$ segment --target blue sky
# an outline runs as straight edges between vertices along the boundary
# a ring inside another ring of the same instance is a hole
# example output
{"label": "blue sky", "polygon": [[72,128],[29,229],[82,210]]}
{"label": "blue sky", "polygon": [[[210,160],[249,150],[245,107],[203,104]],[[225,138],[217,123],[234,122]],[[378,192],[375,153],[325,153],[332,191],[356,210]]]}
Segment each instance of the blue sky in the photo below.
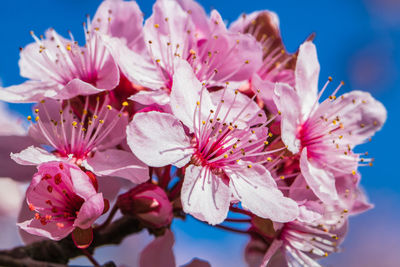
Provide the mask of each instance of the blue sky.
{"label": "blue sky", "polygon": [[[396,261],[400,263],[400,256],[395,251],[400,251],[400,230],[396,227],[400,217],[400,176],[396,168],[397,156],[400,146],[397,140],[400,127],[399,113],[400,93],[399,83],[400,61],[400,20],[396,14],[400,14],[400,5],[394,0],[341,0],[331,1],[309,0],[305,1],[291,0],[273,1],[269,0],[257,1],[221,1],[201,0],[200,3],[208,10],[215,8],[219,10],[225,20],[233,22],[241,13],[264,9],[276,11],[280,18],[282,35],[288,50],[295,51],[300,43],[312,32],[316,33],[315,42],[317,46],[321,65],[320,83],[323,84],[331,75],[338,84],[342,79],[347,83],[342,92],[356,89],[367,90],[384,103],[388,111],[388,120],[382,131],[376,134],[371,143],[362,146],[359,151],[368,151],[371,156],[375,158],[374,167],[365,167],[361,169],[363,175],[362,184],[376,209],[351,220],[350,232],[342,253],[332,257],[326,264],[330,266],[344,266],[351,261],[351,266],[360,266],[354,259],[361,257],[369,260],[370,266],[374,266],[374,260],[387,260],[384,266],[395,266]],[[21,83],[24,79],[19,76],[18,62],[19,54],[18,49],[33,41],[29,33],[30,29],[40,34],[50,27],[67,36],[67,30],[71,30],[79,41],[83,35],[82,23],[87,13],[93,15],[100,1],[88,0],[45,0],[39,1],[22,0],[18,1],[2,1],[0,11],[0,35],[2,36],[0,44],[0,77],[4,86]],[[223,266],[229,262],[233,262],[239,266],[243,265],[242,252],[246,239],[240,236],[225,233],[189,219],[188,223],[177,221],[174,225],[177,240],[176,249],[178,263],[184,263],[195,255],[209,260],[216,266]],[[150,14],[153,1],[142,0],[138,2],[146,16]],[[30,109],[28,105],[9,105],[13,110],[26,115]],[[103,254],[105,260],[108,254]]]}

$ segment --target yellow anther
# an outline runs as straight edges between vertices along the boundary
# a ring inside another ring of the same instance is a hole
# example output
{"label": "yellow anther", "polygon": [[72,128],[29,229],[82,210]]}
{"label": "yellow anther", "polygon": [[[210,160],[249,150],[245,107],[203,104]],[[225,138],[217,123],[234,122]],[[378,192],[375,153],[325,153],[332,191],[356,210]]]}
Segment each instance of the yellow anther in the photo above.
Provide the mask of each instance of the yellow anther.
{"label": "yellow anther", "polygon": [[252,168],[252,165],[248,164],[250,165],[247,165],[248,168]]}
{"label": "yellow anther", "polygon": [[268,145],[270,143],[268,141],[264,141],[264,145]]}
{"label": "yellow anther", "polygon": [[126,107],[127,106],[130,104],[126,101],[125,100],[122,104],[122,106]]}
{"label": "yellow anther", "polygon": [[228,158],[228,155],[226,154],[225,153],[224,158]]}
{"label": "yellow anther", "polygon": [[72,44],[67,44],[66,47],[67,50],[70,51],[72,50],[71,45]]}
{"label": "yellow anther", "polygon": [[107,109],[110,110],[112,110],[112,106],[111,105],[107,105]]}
{"label": "yellow anther", "polygon": [[73,121],[72,124],[72,126],[76,127],[78,123],[75,121]]}
{"label": "yellow anther", "polygon": [[196,105],[199,106],[200,104],[199,100],[198,102],[197,100]]}
{"label": "yellow anther", "polygon": [[247,60],[246,59],[245,64],[249,64],[249,60]]}
{"label": "yellow anther", "polygon": [[221,129],[217,132],[222,133],[222,129]]}
{"label": "yellow anther", "polygon": [[88,113],[88,112],[85,108],[83,111],[84,116],[85,115],[89,114]]}
{"label": "yellow anther", "polygon": [[35,119],[36,123],[39,119],[39,116],[36,116]]}
{"label": "yellow anther", "polygon": [[270,132],[269,134],[268,132],[268,136],[271,137],[274,135]]}
{"label": "yellow anther", "polygon": [[202,123],[204,126],[206,122],[203,120]]}
{"label": "yellow anther", "polygon": [[267,161],[270,162],[272,161],[272,158],[271,157],[267,157]]}
{"label": "yellow anther", "polygon": [[39,109],[35,109],[35,113],[38,113],[39,111]]}
{"label": "yellow anther", "polygon": [[94,114],[93,119],[97,119],[98,117],[99,116],[95,115]]}
{"label": "yellow anther", "polygon": [[32,120],[32,117],[31,116],[27,116],[27,120],[30,121]]}
{"label": "yellow anther", "polygon": [[354,170],[352,170],[352,175],[356,175],[356,171]]}
{"label": "yellow anther", "polygon": [[159,28],[159,24],[155,24],[154,26],[155,28]]}
{"label": "yellow anther", "polygon": [[104,120],[99,120],[99,123],[102,124],[104,123]]}
{"label": "yellow anther", "polygon": [[371,163],[370,161],[368,165],[372,167],[373,165],[372,161]]}
{"label": "yellow anther", "polygon": [[281,180],[285,179],[285,176],[281,175],[283,176],[280,176],[280,179],[283,179]]}
{"label": "yellow anther", "polygon": [[330,76],[329,75],[328,79],[331,83],[332,80],[332,77]]}
{"label": "yellow anther", "polygon": [[343,211],[344,213],[348,213],[348,209],[344,209]]}

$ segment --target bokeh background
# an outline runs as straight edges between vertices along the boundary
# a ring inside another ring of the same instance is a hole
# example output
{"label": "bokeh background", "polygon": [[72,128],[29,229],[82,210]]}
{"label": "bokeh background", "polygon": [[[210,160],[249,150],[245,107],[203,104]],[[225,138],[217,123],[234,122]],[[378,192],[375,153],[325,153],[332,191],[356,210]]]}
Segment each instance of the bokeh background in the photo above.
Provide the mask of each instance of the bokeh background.
{"label": "bokeh background", "polygon": [[[347,83],[342,92],[357,89],[362,89],[370,92],[385,105],[388,111],[388,120],[382,131],[376,134],[371,143],[361,146],[361,151],[368,151],[375,159],[374,166],[361,168],[363,186],[375,208],[369,212],[350,219],[350,231],[341,252],[328,258],[322,263],[327,266],[348,266],[352,267],[371,266],[395,267],[400,265],[400,173],[398,169],[400,145],[400,119],[400,0],[338,0],[332,1],[310,0],[305,1],[291,0],[274,1],[270,0],[224,1],[199,0],[206,10],[217,9],[227,22],[231,22],[244,12],[249,13],[256,10],[269,9],[279,14],[283,39],[289,51],[293,52],[310,33],[315,32],[321,68],[320,82],[322,86],[330,75],[337,84],[342,80]],[[18,1],[0,1],[0,77],[3,87],[23,82],[18,70],[19,48],[33,41],[28,31],[34,30],[37,35],[42,34],[47,28],[52,27],[67,37],[67,30],[71,30],[78,41],[83,39],[82,23],[87,13],[93,16],[101,0],[44,0],[38,1],[20,0]],[[177,265],[189,262],[191,258],[198,257],[207,260],[214,266],[244,266],[243,251],[248,237],[221,231],[189,218],[185,221],[176,221],[173,226],[176,240],[175,249]],[[126,266],[136,266],[139,252],[152,238],[145,233],[126,239],[122,248],[115,247],[101,248],[96,256],[101,263],[111,258]],[[8,106],[23,117],[30,113],[30,105],[13,105]],[[151,15],[152,0],[137,0],[146,17]],[[0,221],[2,228],[0,235],[4,235],[15,230],[13,225],[7,226]],[[87,264],[85,259],[74,260],[73,264]]]}

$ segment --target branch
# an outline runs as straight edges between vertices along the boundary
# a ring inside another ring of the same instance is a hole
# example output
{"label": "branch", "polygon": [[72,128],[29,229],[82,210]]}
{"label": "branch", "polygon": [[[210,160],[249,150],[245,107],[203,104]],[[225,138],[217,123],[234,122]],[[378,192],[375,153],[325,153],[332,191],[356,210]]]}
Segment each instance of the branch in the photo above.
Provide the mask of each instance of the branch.
{"label": "branch", "polygon": [[[65,267],[69,260],[78,256],[84,255],[82,251],[75,246],[70,236],[60,241],[45,240],[40,241],[24,246],[17,247],[13,249],[0,251],[0,266],[21,267]],[[92,253],[96,247],[113,244],[120,244],[124,238],[132,234],[140,232],[144,228],[139,221],[131,217],[124,216],[111,224],[107,227],[97,232],[95,228],[93,242],[87,250]],[[116,266],[112,263],[107,263],[102,266]]]}

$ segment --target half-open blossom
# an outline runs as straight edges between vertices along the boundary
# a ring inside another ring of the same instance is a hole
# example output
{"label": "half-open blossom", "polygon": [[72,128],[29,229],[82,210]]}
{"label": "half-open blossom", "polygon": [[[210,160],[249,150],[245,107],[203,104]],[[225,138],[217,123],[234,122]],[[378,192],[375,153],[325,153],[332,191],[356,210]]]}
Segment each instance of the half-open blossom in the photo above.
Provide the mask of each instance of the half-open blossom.
{"label": "half-open blossom", "polygon": [[[267,161],[267,155],[275,151],[264,151],[267,144],[268,132],[266,127],[268,120],[260,124],[253,118],[264,117],[253,100],[247,98],[246,104],[236,106],[236,101],[243,101],[246,97],[237,92],[224,89],[215,105],[211,99],[212,95],[207,90],[197,79],[188,62],[182,61],[182,66],[175,72],[171,100],[171,107],[174,115],[154,111],[136,114],[127,129],[128,143],[135,154],[148,165],[157,167],[171,164],[180,167],[185,166],[185,174],[181,194],[181,199],[184,211],[191,214],[201,220],[214,224],[220,223],[226,218],[231,201],[241,201],[243,206],[259,216],[282,222],[289,221],[295,218],[298,212],[297,205],[294,201],[283,196],[282,192],[278,189],[274,179],[265,167],[260,164]],[[263,161],[253,162],[252,158],[265,154]]]}
{"label": "half-open blossom", "polygon": [[164,190],[152,183],[144,183],[119,196],[118,199],[117,204],[121,212],[126,215],[134,216],[140,220],[144,224],[154,228],[159,228],[167,226],[172,222],[173,216],[172,212],[173,208]]}
{"label": "half-open blossom", "polygon": [[346,174],[356,174],[358,165],[372,165],[369,159],[362,158],[363,154],[353,153],[353,148],[369,138],[381,128],[386,119],[386,111],[382,104],[376,100],[368,93],[357,91],[353,91],[337,97],[336,94],[342,84],[336,89],[330,97],[321,103],[318,102],[329,81],[325,85],[322,91],[318,94],[318,84],[319,64],[317,58],[315,46],[310,42],[306,42],[301,46],[296,66],[295,75],[296,84],[294,88],[286,84],[278,83],[275,90],[275,101],[282,115],[281,125],[282,139],[292,153],[300,153],[300,163],[301,171],[308,184],[317,196],[323,201],[330,202],[338,199],[335,187],[335,176]]}
{"label": "half-open blossom", "polygon": [[31,183],[27,191],[27,202],[30,209],[35,213],[33,219],[17,224],[24,230],[32,234],[46,237],[55,240],[59,240],[70,234],[75,228],[86,229],[90,228],[97,218],[103,213],[104,207],[104,200],[102,194],[97,192],[91,178],[76,166],[69,164],[55,161],[42,164],[38,167],[38,172],[34,175]]}
{"label": "half-open blossom", "polygon": [[86,98],[83,108],[78,111],[68,101],[65,106],[60,102],[52,100],[47,100],[38,104],[35,109],[36,116],[27,116],[32,123],[29,130],[30,135],[40,143],[47,146],[48,150],[32,146],[16,154],[11,155],[16,162],[25,165],[37,165],[45,162],[59,160],[71,162],[84,167],[98,175],[103,176],[115,176],[125,178],[135,183],[140,183],[146,181],[149,177],[148,172],[148,168],[131,153],[117,148],[117,146],[126,138],[125,128],[127,124],[127,116],[122,112],[127,103],[123,103],[123,109],[118,111],[107,105],[107,98],[102,102],[97,98],[93,110],[89,109],[89,97]]}
{"label": "half-open blossom", "polygon": [[248,80],[256,69],[260,67],[262,55],[261,46],[250,36],[228,30],[218,12],[214,10],[209,19],[202,8],[193,1],[182,1],[158,0],[153,7],[153,14],[145,21],[144,34],[153,67],[148,64],[148,59],[128,49],[114,39],[109,42],[114,54],[123,73],[132,81],[150,89],[146,91],[142,91],[133,96],[133,100],[146,104],[157,103],[163,105],[169,102],[169,94],[171,90],[177,61],[183,59],[189,62],[198,79],[205,82],[207,86],[219,86],[227,81],[241,81]]}
{"label": "half-open blossom", "polygon": [[45,39],[42,35],[39,39],[32,31],[31,33],[36,42],[28,45],[21,50],[19,63],[21,76],[28,78],[29,80],[20,85],[12,86],[2,89],[0,99],[10,102],[37,102],[45,98],[62,99],[67,99],[79,95],[89,95],[98,93],[105,90],[111,90],[119,83],[119,71],[117,66],[106,47],[101,40],[95,30],[91,30],[85,27],[85,37],[86,43],[84,47],[79,46],[72,35],[70,40],[65,39],[59,35],[52,28],[45,33]]}

